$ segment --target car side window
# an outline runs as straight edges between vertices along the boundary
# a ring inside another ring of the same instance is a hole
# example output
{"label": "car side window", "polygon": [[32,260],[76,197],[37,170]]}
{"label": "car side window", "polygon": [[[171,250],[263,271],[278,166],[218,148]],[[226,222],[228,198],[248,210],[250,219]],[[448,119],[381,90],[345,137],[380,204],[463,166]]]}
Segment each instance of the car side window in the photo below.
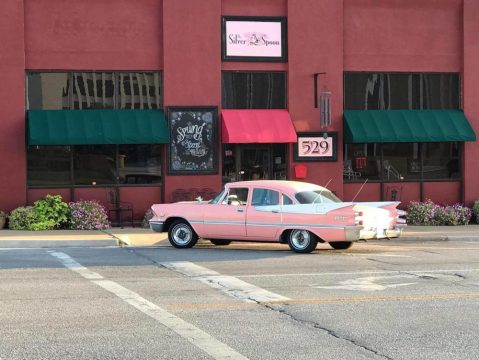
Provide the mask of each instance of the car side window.
{"label": "car side window", "polygon": [[236,206],[241,205],[246,205],[248,197],[248,188],[230,188],[228,194],[225,198],[225,200],[221,203],[223,204]]}
{"label": "car side window", "polygon": [[252,202],[252,206],[256,206],[279,205],[279,192],[273,190],[265,189],[261,189],[255,188],[253,191]]}
{"label": "car side window", "polygon": [[293,201],[287,196],[283,194],[282,197],[283,205],[292,205],[293,203]]}

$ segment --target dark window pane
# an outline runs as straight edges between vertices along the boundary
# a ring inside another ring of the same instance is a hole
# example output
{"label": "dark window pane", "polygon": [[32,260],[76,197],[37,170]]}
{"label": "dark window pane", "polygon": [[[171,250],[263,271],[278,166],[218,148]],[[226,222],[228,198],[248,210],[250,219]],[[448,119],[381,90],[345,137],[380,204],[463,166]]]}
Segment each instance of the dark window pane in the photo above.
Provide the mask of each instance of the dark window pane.
{"label": "dark window pane", "polygon": [[27,101],[26,106],[27,110],[54,110],[69,109],[69,78],[68,73],[43,73],[33,72],[26,75],[26,83]]}
{"label": "dark window pane", "polygon": [[131,184],[142,184],[161,183],[161,145],[156,144],[154,145],[119,145],[118,163],[119,177],[120,183]]}
{"label": "dark window pane", "polygon": [[400,181],[406,179],[420,179],[420,160],[419,143],[386,143],[382,144],[383,152],[383,159],[382,166],[378,164],[382,170],[382,179],[388,181]]}
{"label": "dark window pane", "polygon": [[441,143],[424,143],[423,172],[424,179],[456,179],[461,177],[461,170],[460,165],[461,161],[460,154],[461,154],[460,147],[460,143],[454,142],[445,142]]}
{"label": "dark window pane", "polygon": [[161,86],[161,73],[152,73],[136,72],[134,73],[118,73],[118,80],[119,84],[118,89],[118,108],[123,109],[162,109]]}
{"label": "dark window pane", "polygon": [[406,109],[460,109],[460,81],[459,74],[446,73],[344,73],[344,108],[348,110],[383,110]]}
{"label": "dark window pane", "polygon": [[66,146],[29,146],[27,150],[27,181],[29,186],[43,186],[66,185],[70,185],[70,160],[71,158],[70,147]]}
{"label": "dark window pane", "polygon": [[286,73],[282,72],[222,72],[222,106],[226,109],[282,109],[286,108]]}
{"label": "dark window pane", "polygon": [[74,183],[77,185],[91,185],[112,184],[116,183],[115,145],[84,145],[82,146],[75,146],[74,157]]}
{"label": "dark window pane", "polygon": [[73,104],[73,109],[114,109],[114,84],[113,73],[109,72],[78,72],[73,74],[72,98]]}
{"label": "dark window pane", "polygon": [[346,181],[353,181],[378,180],[379,178],[380,150],[380,144],[345,144],[344,150],[343,175],[343,179]]}

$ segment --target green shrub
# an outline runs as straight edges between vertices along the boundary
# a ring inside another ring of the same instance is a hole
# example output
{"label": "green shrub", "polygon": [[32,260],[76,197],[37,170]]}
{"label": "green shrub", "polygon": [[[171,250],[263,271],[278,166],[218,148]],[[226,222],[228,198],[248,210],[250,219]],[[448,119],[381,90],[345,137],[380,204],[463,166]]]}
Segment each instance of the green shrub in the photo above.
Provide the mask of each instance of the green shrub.
{"label": "green shrub", "polygon": [[38,220],[37,214],[34,208],[30,206],[26,207],[19,207],[11,211],[9,218],[9,223],[8,225],[10,229],[17,230],[32,230],[33,224],[35,224]]}
{"label": "green shrub", "polygon": [[70,228],[77,230],[93,230],[106,229],[110,227],[110,223],[109,223],[105,208],[96,201],[83,201],[71,202],[68,205],[70,212]]}
{"label": "green shrub", "polygon": [[36,211],[38,220],[34,227],[39,227],[39,229],[33,229],[35,230],[46,229],[61,228],[67,226],[69,219],[69,211],[68,204],[64,202],[60,195],[46,195],[45,199],[38,200],[34,202],[34,207]]}
{"label": "green shrub", "polygon": [[472,208],[473,213],[475,221],[479,224],[479,200],[476,200]]}

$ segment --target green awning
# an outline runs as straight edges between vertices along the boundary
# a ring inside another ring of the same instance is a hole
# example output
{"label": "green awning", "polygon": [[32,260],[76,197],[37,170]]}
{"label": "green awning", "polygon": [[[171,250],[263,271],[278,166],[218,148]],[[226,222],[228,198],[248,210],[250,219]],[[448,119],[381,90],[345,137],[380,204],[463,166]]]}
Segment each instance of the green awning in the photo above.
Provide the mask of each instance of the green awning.
{"label": "green awning", "polygon": [[98,144],[156,144],[169,142],[169,133],[163,111],[157,110],[29,110],[28,115],[28,145],[75,145]]}
{"label": "green awning", "polygon": [[476,137],[475,133],[464,114],[462,110],[344,110],[344,143],[377,143],[400,142],[432,142],[475,141]]}

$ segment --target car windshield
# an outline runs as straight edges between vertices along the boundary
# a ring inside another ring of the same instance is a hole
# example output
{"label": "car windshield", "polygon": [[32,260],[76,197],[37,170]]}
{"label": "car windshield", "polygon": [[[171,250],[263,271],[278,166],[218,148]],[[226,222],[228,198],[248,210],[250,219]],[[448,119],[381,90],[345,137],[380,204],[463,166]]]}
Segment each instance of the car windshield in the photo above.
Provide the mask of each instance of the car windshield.
{"label": "car windshield", "polygon": [[323,190],[319,189],[312,191],[305,191],[297,193],[295,197],[300,204],[324,203],[333,203],[342,202],[338,197],[328,190]]}
{"label": "car windshield", "polygon": [[221,200],[224,195],[225,191],[225,189],[223,189],[220,193],[215,196],[210,202],[210,204],[216,204]]}

